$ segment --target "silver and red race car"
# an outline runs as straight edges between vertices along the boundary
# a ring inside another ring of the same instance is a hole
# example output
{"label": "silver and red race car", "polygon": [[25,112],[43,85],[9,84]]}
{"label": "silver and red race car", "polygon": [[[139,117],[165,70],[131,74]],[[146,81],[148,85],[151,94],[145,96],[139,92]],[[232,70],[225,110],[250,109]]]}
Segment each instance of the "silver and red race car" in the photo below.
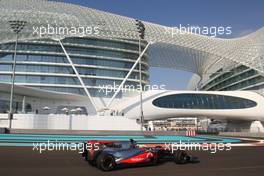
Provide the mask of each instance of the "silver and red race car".
{"label": "silver and red race car", "polygon": [[93,140],[88,142],[84,144],[85,149],[82,155],[89,164],[98,168],[103,171],[109,171],[121,167],[128,166],[155,165],[164,160],[173,161],[177,164],[182,164],[198,162],[198,158],[187,154],[185,151],[180,150],[172,151],[159,146],[153,147],[139,147],[135,141],[132,139],[129,141],[99,141]]}

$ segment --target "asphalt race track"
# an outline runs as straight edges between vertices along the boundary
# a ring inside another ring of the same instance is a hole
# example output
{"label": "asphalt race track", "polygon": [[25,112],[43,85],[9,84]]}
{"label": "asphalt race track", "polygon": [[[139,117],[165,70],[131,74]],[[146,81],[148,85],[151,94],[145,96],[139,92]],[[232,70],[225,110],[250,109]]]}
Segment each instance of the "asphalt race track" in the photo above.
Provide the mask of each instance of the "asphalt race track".
{"label": "asphalt race track", "polygon": [[88,165],[88,163],[83,160],[78,152],[74,151],[46,151],[42,154],[32,150],[32,147],[0,147],[0,172],[2,176],[27,176],[31,175],[44,176],[51,176],[55,175],[66,176],[89,176],[93,175],[98,176],[102,175],[127,176],[131,175],[142,176],[153,176],[158,175],[165,176],[169,175],[192,176],[225,176],[229,175],[236,176],[253,176],[251,175],[259,176],[263,175],[264,169],[264,147],[233,147],[231,151],[219,151],[215,154],[213,154],[206,152],[197,151],[192,153],[200,158],[201,163],[182,165],[177,165],[172,162],[166,162],[157,166],[153,166],[121,169],[109,172],[103,172],[95,168]]}

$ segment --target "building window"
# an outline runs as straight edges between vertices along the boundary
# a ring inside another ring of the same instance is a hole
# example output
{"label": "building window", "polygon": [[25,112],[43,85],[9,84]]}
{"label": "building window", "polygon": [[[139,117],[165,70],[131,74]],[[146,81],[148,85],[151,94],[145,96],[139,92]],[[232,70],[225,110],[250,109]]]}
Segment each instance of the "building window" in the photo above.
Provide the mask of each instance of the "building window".
{"label": "building window", "polygon": [[231,96],[222,95],[206,94],[173,94],[175,95],[170,95],[162,97],[160,97],[156,99],[152,102],[154,106],[161,107],[161,108],[190,109],[242,109],[254,107],[258,104],[257,103],[253,101],[248,99]]}

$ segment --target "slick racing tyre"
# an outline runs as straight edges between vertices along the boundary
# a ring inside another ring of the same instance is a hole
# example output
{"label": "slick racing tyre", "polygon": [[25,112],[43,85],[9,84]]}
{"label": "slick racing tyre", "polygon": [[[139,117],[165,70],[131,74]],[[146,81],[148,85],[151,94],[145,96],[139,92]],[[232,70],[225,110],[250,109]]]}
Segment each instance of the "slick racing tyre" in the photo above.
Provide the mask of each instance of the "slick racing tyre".
{"label": "slick racing tyre", "polygon": [[85,160],[89,162],[88,163],[92,166],[96,166],[96,162],[93,160],[91,160],[90,153],[89,151],[88,151],[85,156]]}
{"label": "slick racing tyre", "polygon": [[186,152],[181,150],[179,150],[174,153],[173,154],[174,162],[177,164],[186,164],[188,161],[189,156],[188,156]]}
{"label": "slick racing tyre", "polygon": [[112,155],[105,153],[103,153],[99,155],[96,161],[96,164],[99,169],[103,171],[110,171],[114,169],[116,165],[114,157]]}

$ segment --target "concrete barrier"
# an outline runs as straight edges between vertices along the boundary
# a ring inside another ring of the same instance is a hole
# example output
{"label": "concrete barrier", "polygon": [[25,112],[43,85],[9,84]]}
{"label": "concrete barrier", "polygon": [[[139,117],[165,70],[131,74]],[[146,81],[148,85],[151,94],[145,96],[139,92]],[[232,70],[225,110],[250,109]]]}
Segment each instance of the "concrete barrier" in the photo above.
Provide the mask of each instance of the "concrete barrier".
{"label": "concrete barrier", "polygon": [[12,129],[11,128],[10,133],[21,134],[52,134],[57,135],[55,134],[64,135],[62,134],[69,135],[80,135],[99,136],[149,136],[147,137],[156,136],[168,136],[181,135],[185,135],[185,132],[167,131],[124,131],[120,131],[100,130],[55,130],[37,129]]}
{"label": "concrete barrier", "polygon": [[262,132],[257,133],[243,132],[220,132],[219,135],[222,136],[238,137],[243,137],[258,138],[264,138],[264,133]]}
{"label": "concrete barrier", "polygon": [[[140,124],[137,123],[135,119],[129,119],[122,116],[97,116],[75,115],[53,114],[46,115],[44,114],[14,114],[14,118],[11,122],[11,129],[32,129],[55,130],[102,130],[100,129],[112,131],[113,130],[121,131],[126,130],[136,131],[140,130]],[[0,128],[9,128],[9,121],[7,118],[6,114],[0,114]]]}

